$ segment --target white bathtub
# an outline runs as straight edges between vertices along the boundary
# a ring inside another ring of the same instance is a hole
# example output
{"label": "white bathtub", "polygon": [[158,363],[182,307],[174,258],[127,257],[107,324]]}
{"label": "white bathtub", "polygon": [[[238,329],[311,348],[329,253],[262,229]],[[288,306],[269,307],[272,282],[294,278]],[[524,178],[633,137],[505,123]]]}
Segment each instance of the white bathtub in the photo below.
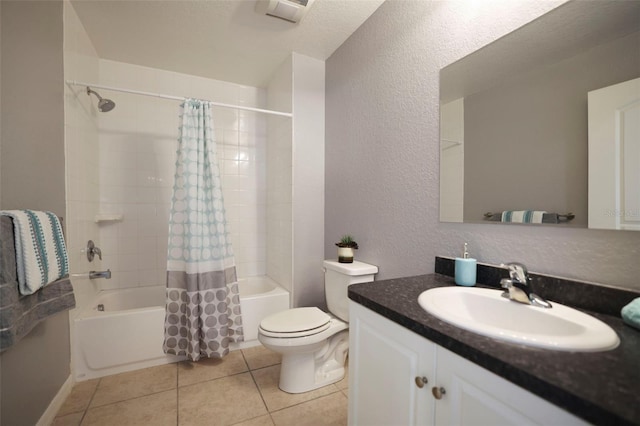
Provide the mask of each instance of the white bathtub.
{"label": "white bathtub", "polygon": [[[94,303],[74,320],[74,374],[76,382],[104,376],[178,361],[185,358],[164,354],[162,347],[164,337],[165,293],[165,286],[156,286],[126,289],[101,291]],[[289,308],[289,293],[267,276],[244,279],[239,281],[245,342],[233,345],[231,350],[258,345],[257,332],[259,323],[265,316]],[[97,310],[99,305],[104,306],[104,311]]]}

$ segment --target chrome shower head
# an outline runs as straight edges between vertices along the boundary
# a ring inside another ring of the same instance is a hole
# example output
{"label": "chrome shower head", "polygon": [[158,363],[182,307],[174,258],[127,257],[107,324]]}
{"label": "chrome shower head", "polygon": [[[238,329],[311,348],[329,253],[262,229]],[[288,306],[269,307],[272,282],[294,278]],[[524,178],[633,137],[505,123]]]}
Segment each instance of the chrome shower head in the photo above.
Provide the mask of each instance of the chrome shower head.
{"label": "chrome shower head", "polygon": [[107,112],[112,110],[115,106],[115,102],[109,99],[102,98],[98,93],[90,89],[90,87],[87,87],[87,95],[89,95],[93,93],[98,99],[98,110],[101,112]]}

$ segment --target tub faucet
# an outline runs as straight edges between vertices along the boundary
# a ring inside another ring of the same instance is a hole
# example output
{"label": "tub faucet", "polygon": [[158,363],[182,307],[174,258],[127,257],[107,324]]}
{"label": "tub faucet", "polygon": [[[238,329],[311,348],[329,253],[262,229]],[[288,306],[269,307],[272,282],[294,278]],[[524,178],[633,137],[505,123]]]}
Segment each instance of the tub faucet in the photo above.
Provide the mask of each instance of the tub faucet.
{"label": "tub faucet", "polygon": [[531,284],[531,279],[524,264],[515,263],[502,264],[500,266],[509,270],[510,279],[505,278],[500,281],[501,287],[507,290],[501,294],[503,297],[522,303],[544,308],[550,308],[553,306],[547,301],[533,292]]}
{"label": "tub faucet", "polygon": [[111,273],[110,269],[105,270],[107,271],[90,271],[89,274],[89,279],[103,278],[107,279],[111,279]]}

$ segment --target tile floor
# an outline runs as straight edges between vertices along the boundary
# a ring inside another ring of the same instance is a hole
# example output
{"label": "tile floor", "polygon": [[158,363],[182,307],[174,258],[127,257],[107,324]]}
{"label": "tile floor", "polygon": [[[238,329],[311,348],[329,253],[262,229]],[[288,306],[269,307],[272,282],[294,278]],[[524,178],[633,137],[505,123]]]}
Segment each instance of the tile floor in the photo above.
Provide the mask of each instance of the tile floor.
{"label": "tile floor", "polygon": [[303,394],[287,394],[277,387],[281,356],[261,346],[230,353],[222,360],[210,359],[202,360],[196,363],[186,362],[164,365],[77,383],[57,415],[52,426],[161,425],[185,426],[190,425],[208,426],[221,425],[255,426],[306,425],[347,425],[347,377],[337,383]]}

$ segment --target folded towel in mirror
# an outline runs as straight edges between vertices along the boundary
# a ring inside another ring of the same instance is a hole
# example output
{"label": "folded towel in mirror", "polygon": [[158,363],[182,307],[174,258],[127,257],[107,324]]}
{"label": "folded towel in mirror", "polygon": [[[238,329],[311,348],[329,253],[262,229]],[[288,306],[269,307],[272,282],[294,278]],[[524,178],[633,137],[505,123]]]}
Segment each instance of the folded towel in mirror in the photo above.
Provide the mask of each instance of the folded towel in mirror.
{"label": "folded towel in mirror", "polygon": [[621,313],[622,318],[625,323],[635,328],[640,329],[640,297],[633,300],[622,308]]}
{"label": "folded towel in mirror", "polygon": [[50,212],[27,210],[7,210],[0,211],[0,215],[12,217],[13,221],[15,240],[16,261],[19,289],[22,295],[32,294],[44,286],[62,278],[68,274],[68,256],[60,222],[57,216]]}
{"label": "folded towel in mirror", "polygon": [[520,223],[542,223],[544,214],[548,212],[545,211],[524,210],[520,211],[503,211],[501,222]]}

